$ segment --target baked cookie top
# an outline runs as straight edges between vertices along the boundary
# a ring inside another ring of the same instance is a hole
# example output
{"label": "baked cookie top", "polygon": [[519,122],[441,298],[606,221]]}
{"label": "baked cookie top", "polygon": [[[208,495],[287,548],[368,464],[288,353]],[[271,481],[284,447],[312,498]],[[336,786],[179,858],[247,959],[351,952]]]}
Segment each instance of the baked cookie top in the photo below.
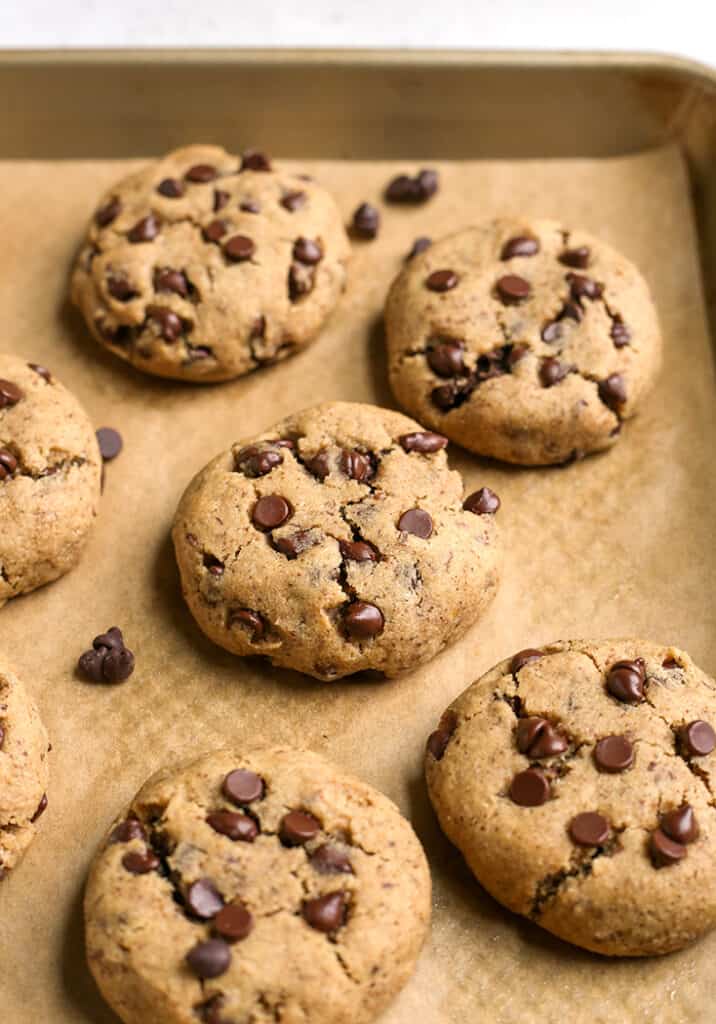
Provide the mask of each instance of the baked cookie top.
{"label": "baked cookie top", "polygon": [[385,796],[310,752],[280,748],[245,753],[220,751],[150,779],[115,826],[93,864],[85,899],[88,958],[103,994],[127,1024],[226,1024],[233,1021],[309,1020],[317,1024],[371,1021],[407,980],[423,942],[430,915],[430,877],[422,849],[409,824]]}
{"label": "baked cookie top", "polygon": [[101,459],[92,425],[76,398],[45,368],[10,355],[0,354],[0,607],[8,599],[57,578],[76,564],[97,511],[100,495]]}
{"label": "baked cookie top", "polygon": [[661,344],[657,318],[647,284],[633,264],[609,246],[580,230],[568,229],[551,220],[501,218],[459,232],[431,245],[408,262],[390,289],[385,314],[391,385],[400,404],[424,423],[473,451],[523,465],[557,463],[611,446],[618,437],[623,421],[633,415],[659,369]]}
{"label": "baked cookie top", "polygon": [[37,822],[47,805],[46,793],[48,782],[48,737],[36,706],[20,681],[10,670],[4,659],[0,655],[0,880],[16,866],[35,835],[38,827]]}
{"label": "baked cookie top", "polygon": [[335,402],[298,412],[253,439],[238,443],[214,460],[189,484],[176,513],[173,536],[185,597],[201,628],[216,642],[237,654],[264,654],[273,662],[327,680],[371,668],[392,675],[428,660],[475,621],[496,590],[498,558],[494,521],[500,499],[485,487],[464,502],[460,475],[448,468],[445,439],[400,414],[369,405]]}
{"label": "baked cookie top", "polygon": [[225,381],[284,358],[305,346],[314,338],[344,289],[349,245],[335,201],[322,187],[306,177],[274,168],[266,157],[256,152],[235,156],[216,146],[194,145],[175,150],[117,183],[101,198],[73,272],[72,296],[97,340],[140,369],[160,376],[199,381]]}
{"label": "baked cookie top", "polygon": [[426,773],[431,798],[446,836],[460,849],[479,881],[503,904],[570,942],[604,954],[633,956],[668,952],[682,946],[716,924],[716,814],[714,796],[716,760],[716,684],[681,650],[635,639],[607,641],[570,641],[521,652],[487,672],[452,704],[427,744]]}

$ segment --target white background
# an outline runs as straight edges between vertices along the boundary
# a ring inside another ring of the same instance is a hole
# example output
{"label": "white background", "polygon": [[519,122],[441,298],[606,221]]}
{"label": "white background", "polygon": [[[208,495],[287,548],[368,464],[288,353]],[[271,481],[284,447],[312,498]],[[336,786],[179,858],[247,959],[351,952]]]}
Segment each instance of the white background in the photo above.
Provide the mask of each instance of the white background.
{"label": "white background", "polygon": [[716,0],[467,0],[220,0],[0,0],[0,47],[167,46],[363,46],[636,50],[674,53],[716,65]]}

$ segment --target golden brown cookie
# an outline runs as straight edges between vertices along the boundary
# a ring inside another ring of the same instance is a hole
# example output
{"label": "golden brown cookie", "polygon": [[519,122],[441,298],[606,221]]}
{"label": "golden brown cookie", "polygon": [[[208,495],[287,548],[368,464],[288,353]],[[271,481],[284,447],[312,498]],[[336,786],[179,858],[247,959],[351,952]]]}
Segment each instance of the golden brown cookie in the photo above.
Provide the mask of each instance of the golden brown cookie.
{"label": "golden brown cookie", "polygon": [[161,376],[196,381],[225,381],[289,356],[312,341],[337,302],[345,284],[349,246],[338,209],[329,193],[307,177],[273,167],[264,155],[253,152],[237,157],[216,146],[198,145],[177,149],[120,182],[102,197],[75,266],[71,295],[98,341],[140,369]]}
{"label": "golden brown cookie", "polygon": [[521,652],[496,666],[455,700],[428,741],[426,772],[430,796],[445,834],[458,846],[478,880],[500,902],[569,942],[603,954],[637,956],[666,953],[682,947],[716,924],[716,812],[714,794],[716,758],[716,685],[682,650],[633,639],[606,641],[569,641]]}
{"label": "golden brown cookie", "polygon": [[623,421],[633,416],[651,386],[660,364],[661,341],[656,314],[646,282],[633,264],[611,247],[580,230],[565,229],[555,221],[505,218],[463,230],[429,246],[410,260],[394,282],[387,300],[385,317],[392,389],[402,406],[421,421],[472,451],[511,462],[533,465],[558,463],[612,446],[620,434]]}
{"label": "golden brown cookie", "polygon": [[265,654],[272,662],[328,681],[369,668],[393,675],[429,660],[477,619],[495,593],[498,578],[494,518],[500,499],[486,487],[464,500],[461,476],[448,468],[444,437],[427,431],[400,414],[369,405],[335,402],[304,410],[214,459],[189,485],[176,514],[173,535],[185,598],[199,625],[212,640],[238,655]]}
{"label": "golden brown cookie", "polygon": [[97,441],[91,423],[76,398],[46,369],[13,356],[0,354],[0,607],[9,599],[57,578],[73,568],[80,558],[99,505],[101,462]]}
{"label": "golden brown cookie", "polygon": [[245,753],[220,751],[150,779],[111,831],[92,868],[85,899],[88,962],[104,996],[126,1024],[179,1024],[288,1021],[333,1024],[370,1022],[409,979],[424,939],[430,917],[430,878],[423,851],[410,826],[387,797],[310,752],[279,748]]}

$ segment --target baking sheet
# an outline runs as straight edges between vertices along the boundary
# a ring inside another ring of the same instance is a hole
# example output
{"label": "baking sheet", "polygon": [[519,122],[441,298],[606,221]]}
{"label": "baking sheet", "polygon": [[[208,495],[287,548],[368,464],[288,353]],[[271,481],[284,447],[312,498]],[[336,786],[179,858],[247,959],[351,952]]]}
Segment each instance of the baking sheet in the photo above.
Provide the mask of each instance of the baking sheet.
{"label": "baking sheet", "polygon": [[[108,469],[100,516],[81,566],[62,580],[0,610],[0,644],[39,703],[53,743],[48,811],[22,866],[0,886],[0,951],[3,1024],[114,1024],[84,964],[81,895],[87,866],[107,824],[151,772],[167,763],[219,746],[264,740],[304,744],[324,753],[387,793],[412,820],[430,858],[435,888],[433,928],[415,975],[381,1023],[480,1021],[528,1024],[566,1018],[575,1023],[701,1021],[716,998],[716,934],[677,955],[641,962],[611,961],[571,948],[504,910],[482,891],[437,828],[421,777],[424,740],[447,703],[493,663],[523,647],[572,636],[636,634],[685,647],[705,670],[716,673],[716,587],[713,356],[707,332],[686,168],[675,146],[615,160],[428,163],[441,169],[442,190],[424,207],[384,209],[379,240],[355,243],[348,292],[315,346],[287,362],[228,385],[192,387],[144,377],[97,347],[65,300],[69,265],[100,192],[134,164],[127,162],[0,163],[3,232],[0,253],[1,347],[48,366],[80,397],[96,424],[120,429],[126,450]],[[451,463],[463,473],[468,491],[486,483],[503,497],[499,521],[506,555],[502,588],[489,613],[467,636],[428,665],[394,682],[355,681],[327,684],[231,656],[205,640],[181,602],[169,531],[177,499],[191,476],[215,454],[303,405],[334,398],[390,404],[380,318],[384,292],[416,235],[439,235],[482,217],[511,212],[561,219],[601,236],[639,263],[654,290],[665,338],[665,366],[657,391],[611,452],[563,468],[530,470],[500,466],[450,447]],[[133,677],[121,687],[90,686],[73,676],[77,657],[95,634],[116,623],[138,658]],[[405,164],[302,163],[336,194],[347,220],[360,200],[377,200],[387,179]]]}

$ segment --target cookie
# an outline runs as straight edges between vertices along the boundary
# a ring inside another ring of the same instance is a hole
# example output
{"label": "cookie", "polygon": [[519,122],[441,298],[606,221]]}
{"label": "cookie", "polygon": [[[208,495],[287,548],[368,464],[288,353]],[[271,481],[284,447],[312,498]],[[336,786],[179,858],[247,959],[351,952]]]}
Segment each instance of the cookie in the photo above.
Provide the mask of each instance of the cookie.
{"label": "cookie", "polygon": [[409,978],[424,939],[430,917],[430,878],[423,850],[408,823],[388,798],[310,752],[280,748],[244,753],[219,751],[150,779],[112,830],[93,864],[85,897],[86,940],[89,964],[104,996],[126,1024],[227,1024],[231,1022],[310,1021],[314,1024],[372,1021]]}
{"label": "cookie", "polygon": [[336,304],[345,284],[349,245],[335,201],[324,189],[307,177],[273,167],[265,156],[256,152],[237,157],[216,146],[196,145],[178,149],[120,181],[100,199],[72,278],[72,297],[98,342],[143,371],[165,377],[204,382],[228,380],[284,358],[309,345]]}
{"label": "cookie", "polygon": [[519,652],[474,683],[448,708],[428,742],[426,773],[430,796],[445,834],[458,847],[481,884],[502,904],[569,942],[606,955],[637,956],[667,953],[685,945],[716,924],[716,814],[713,791],[716,774],[716,684],[681,650],[634,639],[607,641],[570,641]]}
{"label": "cookie", "polygon": [[47,806],[48,764],[47,755],[49,748],[47,734],[36,707],[18,678],[12,672],[0,656],[0,879],[6,876],[18,863],[37,832],[39,819]]}
{"label": "cookie", "polygon": [[368,405],[334,402],[301,411],[217,457],[195,477],[180,502],[172,532],[185,598],[200,627],[214,642],[239,655],[263,654],[272,662],[328,681],[369,668],[392,676],[430,659],[477,619],[496,591],[499,557],[493,520],[500,500],[486,487],[464,500],[461,476],[448,468],[444,439],[398,413]]}
{"label": "cookie", "polygon": [[403,407],[427,425],[474,452],[510,462],[531,465],[560,463],[611,447],[620,435],[623,422],[633,416],[652,384],[660,364],[661,343],[657,317],[646,282],[634,265],[612,248],[580,230],[565,229],[552,220],[497,219],[435,242],[410,259],[391,287],[385,313],[390,379],[395,396]]}
{"label": "cookie", "polygon": [[97,441],[91,423],[76,398],[44,367],[28,363],[14,356],[0,354],[0,607],[10,598],[34,589],[61,576],[75,566],[81,555],[99,504],[101,463]]}

